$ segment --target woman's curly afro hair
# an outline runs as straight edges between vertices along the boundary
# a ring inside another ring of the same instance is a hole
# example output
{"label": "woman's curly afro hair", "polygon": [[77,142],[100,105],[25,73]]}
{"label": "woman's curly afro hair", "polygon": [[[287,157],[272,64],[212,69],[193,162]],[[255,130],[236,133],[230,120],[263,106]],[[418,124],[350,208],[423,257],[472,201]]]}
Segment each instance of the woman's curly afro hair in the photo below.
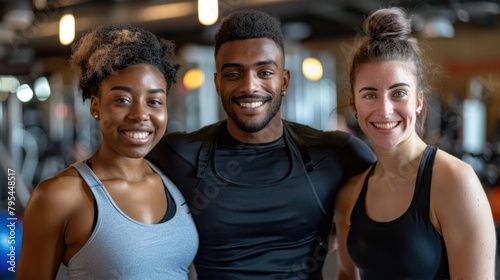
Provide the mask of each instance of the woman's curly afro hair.
{"label": "woman's curly afro hair", "polygon": [[142,64],[148,64],[157,68],[165,77],[167,84],[167,91],[169,91],[172,85],[176,83],[177,76],[177,72],[179,65],[174,62],[175,56],[175,42],[160,38],[148,31],[141,28],[125,24],[114,25],[99,26],[84,34],[80,40],[72,47],[72,53],[70,61],[71,68],[76,74],[79,80],[79,87],[84,100],[98,94],[101,82],[111,74],[117,71],[133,65]]}

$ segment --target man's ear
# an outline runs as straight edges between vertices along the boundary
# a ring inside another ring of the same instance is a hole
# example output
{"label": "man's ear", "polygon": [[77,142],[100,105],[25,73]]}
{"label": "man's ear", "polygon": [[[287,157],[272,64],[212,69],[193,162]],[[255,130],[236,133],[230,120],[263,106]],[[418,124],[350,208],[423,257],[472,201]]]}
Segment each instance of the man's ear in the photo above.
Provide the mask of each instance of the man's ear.
{"label": "man's ear", "polygon": [[214,82],[217,94],[220,96],[219,89],[219,85],[218,76],[217,72],[215,73],[214,74]]}
{"label": "man's ear", "polygon": [[290,75],[291,75],[289,70],[288,69],[284,69],[283,75],[282,92],[285,92],[285,95],[288,89],[290,80]]}

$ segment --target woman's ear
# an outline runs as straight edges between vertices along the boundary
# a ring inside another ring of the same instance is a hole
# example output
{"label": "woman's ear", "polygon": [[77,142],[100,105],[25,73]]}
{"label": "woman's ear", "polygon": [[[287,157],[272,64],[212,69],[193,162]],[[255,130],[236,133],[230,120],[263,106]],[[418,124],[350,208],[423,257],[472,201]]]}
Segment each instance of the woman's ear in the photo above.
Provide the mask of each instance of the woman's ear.
{"label": "woman's ear", "polygon": [[421,90],[417,96],[417,106],[416,111],[417,115],[421,115],[420,114],[423,108],[424,104],[424,94]]}
{"label": "woman's ear", "polygon": [[90,107],[89,105],[90,112],[93,118],[98,119],[99,117],[99,107],[100,107],[99,103],[99,99],[94,95],[93,94],[90,98]]}
{"label": "woman's ear", "polygon": [[351,96],[349,96],[348,99],[348,103],[352,110],[355,115],[357,115],[357,111],[355,106],[353,97]]}

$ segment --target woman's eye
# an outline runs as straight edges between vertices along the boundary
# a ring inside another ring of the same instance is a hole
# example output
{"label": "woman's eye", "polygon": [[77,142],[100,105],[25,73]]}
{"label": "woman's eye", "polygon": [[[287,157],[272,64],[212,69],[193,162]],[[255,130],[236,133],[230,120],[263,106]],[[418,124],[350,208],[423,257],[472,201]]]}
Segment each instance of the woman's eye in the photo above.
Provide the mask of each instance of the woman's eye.
{"label": "woman's eye", "polygon": [[163,104],[162,101],[158,100],[152,100],[151,99],[150,104],[157,105],[162,105]]}
{"label": "woman's eye", "polygon": [[363,97],[363,98],[368,99],[372,99],[376,98],[376,95],[371,93],[366,93],[368,94],[364,94]]}
{"label": "woman's eye", "polygon": [[398,97],[402,97],[406,96],[406,92],[402,90],[399,90],[395,92],[394,95]]}

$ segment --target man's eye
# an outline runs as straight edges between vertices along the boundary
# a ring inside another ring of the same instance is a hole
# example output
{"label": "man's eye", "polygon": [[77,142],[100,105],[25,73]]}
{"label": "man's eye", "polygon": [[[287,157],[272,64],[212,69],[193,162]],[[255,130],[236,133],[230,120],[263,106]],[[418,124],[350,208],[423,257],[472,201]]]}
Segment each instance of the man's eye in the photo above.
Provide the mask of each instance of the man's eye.
{"label": "man's eye", "polygon": [[120,103],[127,103],[128,101],[128,99],[126,98],[118,98],[114,100]]}
{"label": "man's eye", "polygon": [[230,73],[225,74],[225,77],[232,78],[238,77],[238,73],[234,72],[230,72]]}

